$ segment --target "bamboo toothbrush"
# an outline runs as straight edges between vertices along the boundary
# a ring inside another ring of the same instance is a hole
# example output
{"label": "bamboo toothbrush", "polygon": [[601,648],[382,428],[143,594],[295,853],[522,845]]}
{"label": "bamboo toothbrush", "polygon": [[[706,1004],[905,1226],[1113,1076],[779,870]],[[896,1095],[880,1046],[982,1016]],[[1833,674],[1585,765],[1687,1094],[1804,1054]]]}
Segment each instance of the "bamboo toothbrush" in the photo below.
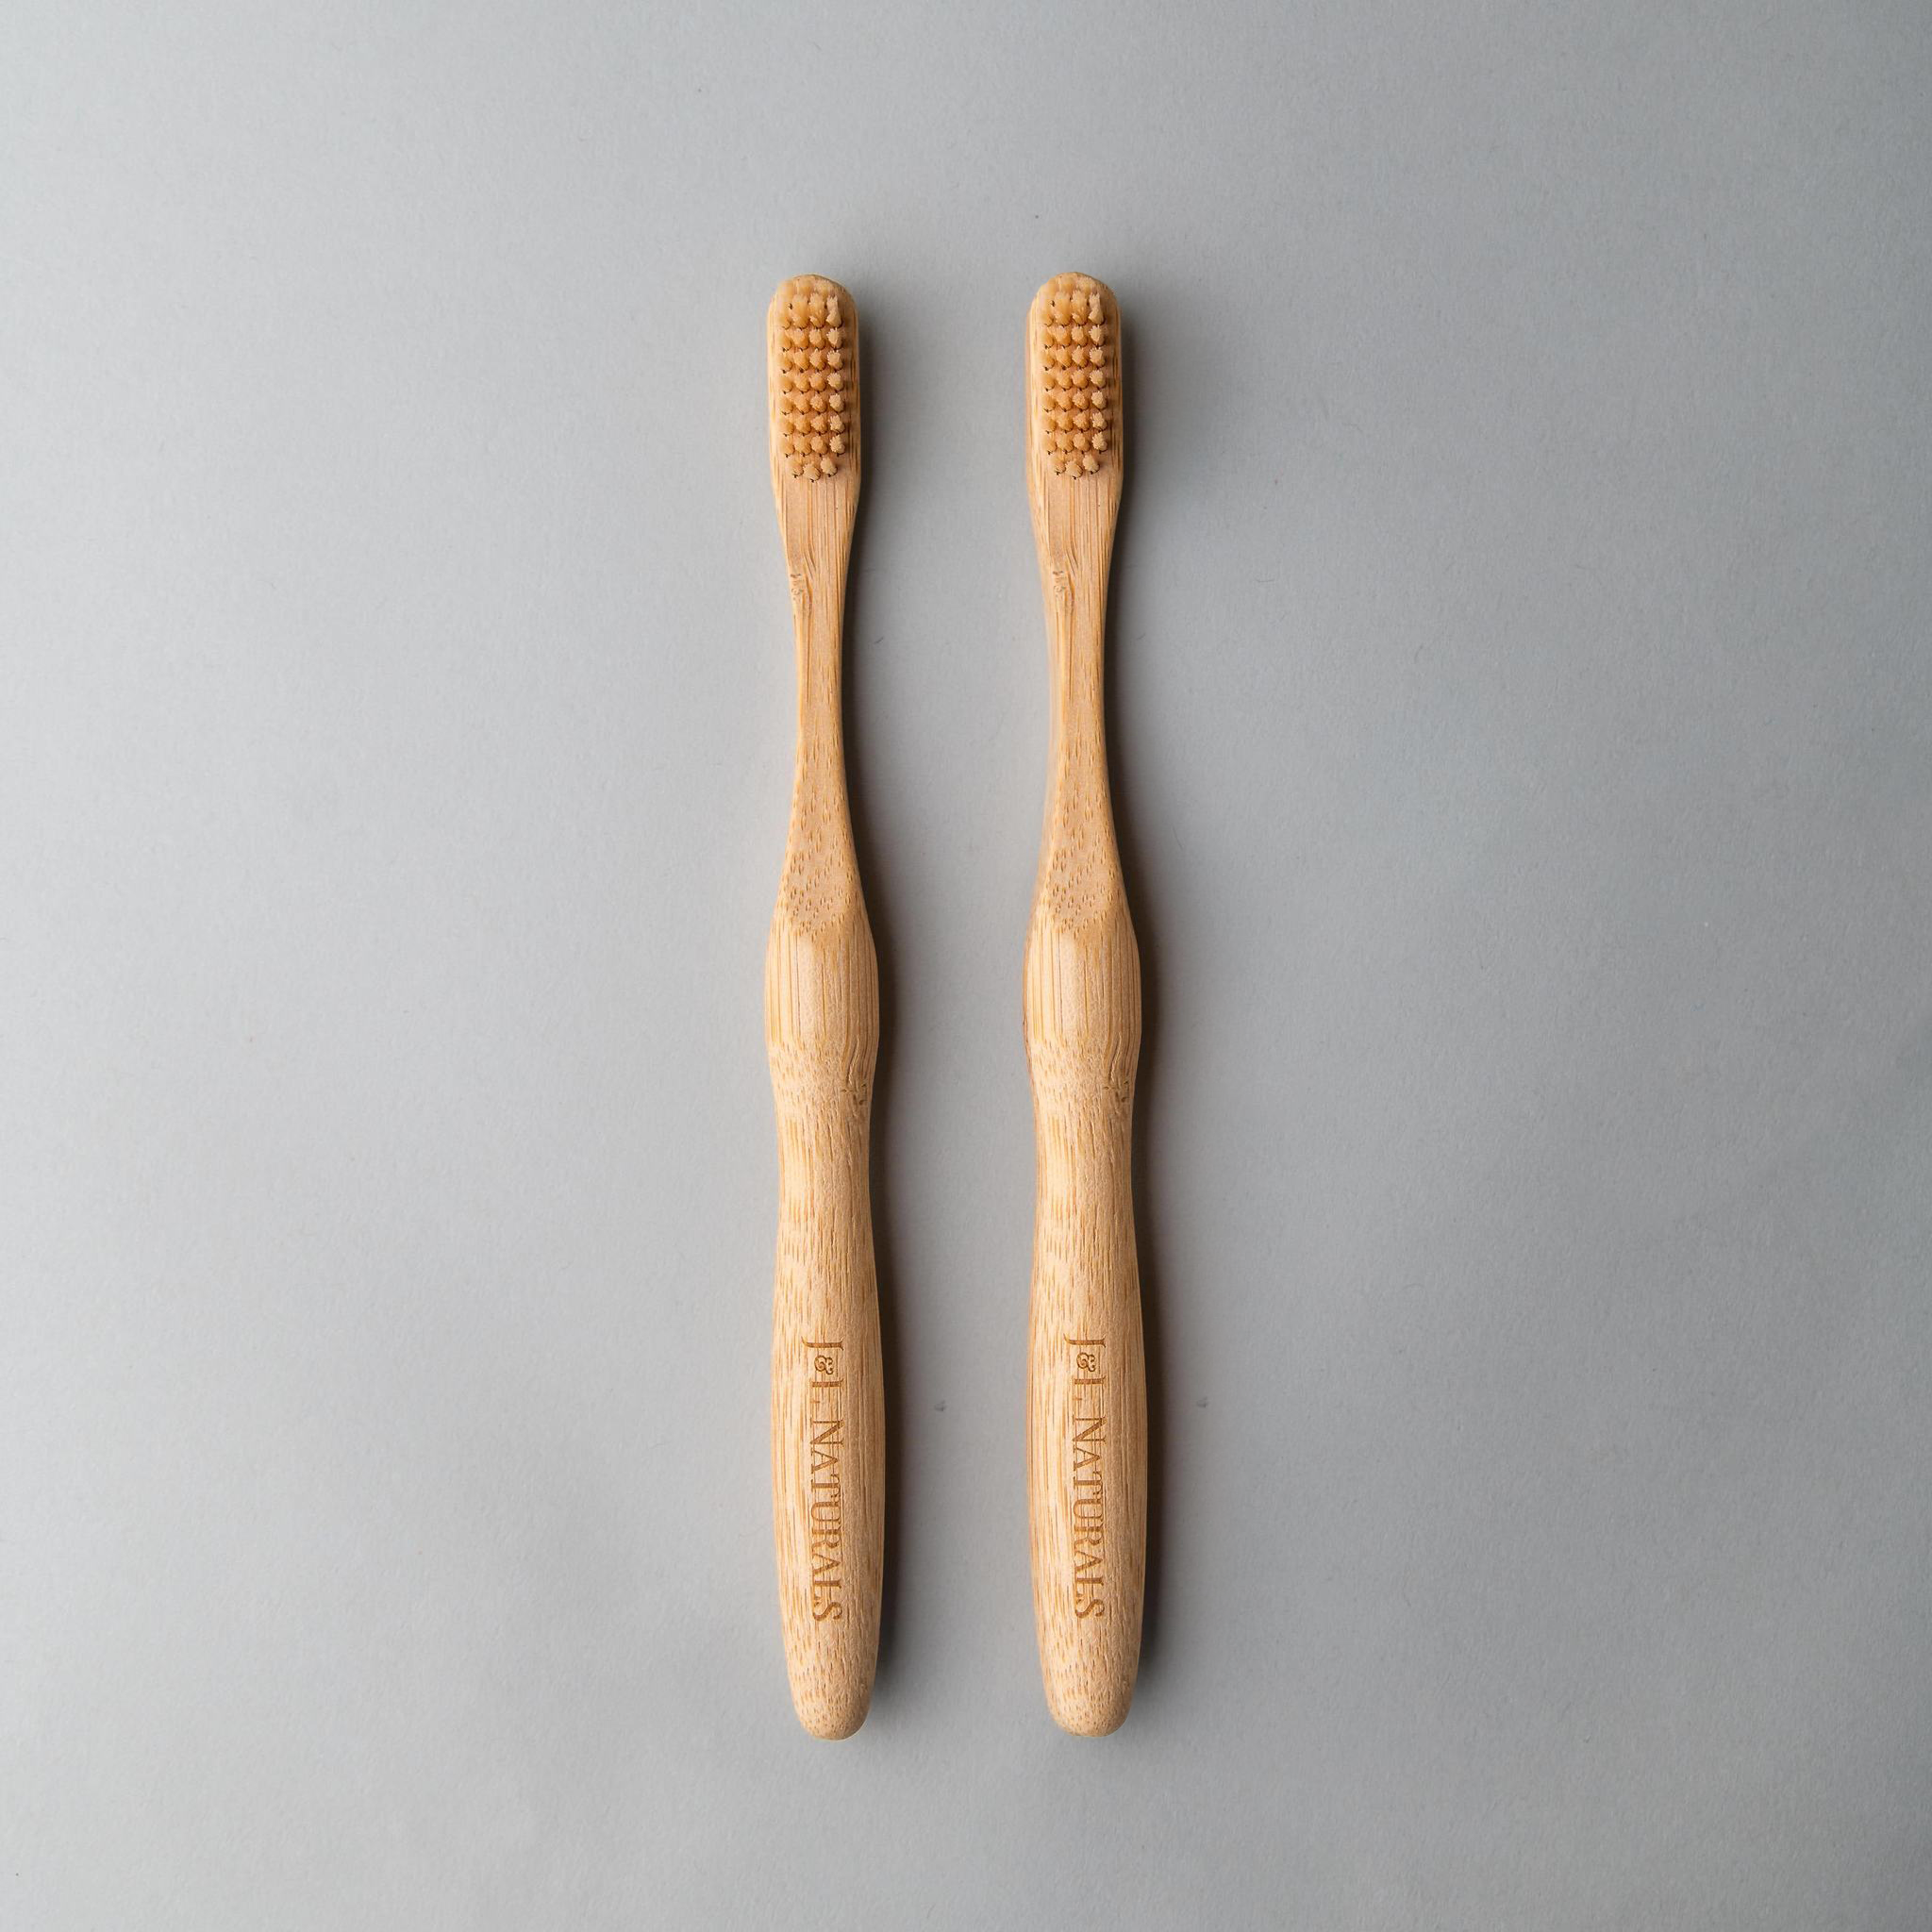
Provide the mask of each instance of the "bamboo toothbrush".
{"label": "bamboo toothbrush", "polygon": [[1030,1313],[1027,1439],[1031,1562],[1038,1638],[1047,1703],[1058,1724],[1076,1735],[1106,1735],[1124,1721],[1136,1679],[1141,1623],[1146,1519],[1146,1393],[1130,1169],[1131,1116],[1141,1029],[1141,973],[1111,823],[1102,708],[1104,629],[1109,563],[1123,481],[1118,310],[1110,290],[1085,275],[1060,275],[1041,287],[1029,312],[1027,341],[1026,475],[1045,599],[1052,691],[1050,765],[1042,845],[1025,957],[1024,1021],[1036,1121],[1037,1196]]}
{"label": "bamboo toothbrush", "polygon": [[853,1734],[867,1715],[875,1668],[883,1557],[883,1410],[881,1353],[868,1176],[869,1119],[878,1036],[877,963],[858,880],[845,789],[841,724],[841,619],[859,476],[858,323],[850,294],[836,283],[809,275],[781,284],[769,309],[767,335],[772,475],[791,587],[798,677],[797,757],[784,873],[770,937],[765,983],[766,1028],[776,1114],[780,1181],[773,1352],[773,1480],[780,1607],[792,1702],[806,1730],[830,1740]]}

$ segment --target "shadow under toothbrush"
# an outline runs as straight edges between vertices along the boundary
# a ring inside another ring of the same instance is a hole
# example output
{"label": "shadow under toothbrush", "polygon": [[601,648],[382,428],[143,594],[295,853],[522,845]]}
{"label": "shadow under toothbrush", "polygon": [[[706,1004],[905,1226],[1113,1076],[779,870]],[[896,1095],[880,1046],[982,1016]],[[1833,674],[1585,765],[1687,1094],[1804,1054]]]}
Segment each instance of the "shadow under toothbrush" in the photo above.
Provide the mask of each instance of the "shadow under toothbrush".
{"label": "shadow under toothbrush", "polygon": [[[1121,720],[1136,714],[1136,683],[1143,637],[1132,610],[1136,473],[1150,458],[1143,426],[1162,420],[1148,405],[1147,391],[1174,362],[1142,355],[1140,340],[1154,333],[1135,320],[1144,309],[1130,294],[1121,301],[1118,343],[1124,408],[1124,469],[1106,641],[1108,700],[1105,712],[1109,791],[1124,881],[1140,957],[1142,1011],[1132,1139],[1132,1187],[1142,1313],[1147,1404],[1147,1522],[1142,1627],[1137,1695],[1158,1673],[1162,1633],[1160,1607],[1165,1542],[1168,1453],[1172,1430],[1164,1344],[1164,1258],[1150,1191],[1150,1173],[1158,1171],[1152,1155],[1164,1064],[1162,997],[1165,984],[1158,908],[1142,829],[1152,812],[1139,761],[1121,747]],[[1157,431],[1151,459],[1161,462],[1169,455]]]}
{"label": "shadow under toothbrush", "polygon": [[892,1190],[885,1150],[889,1143],[897,1009],[896,958],[891,908],[867,803],[867,745],[851,728],[855,660],[865,648],[854,642],[865,637],[861,589],[871,495],[875,485],[877,439],[867,435],[865,424],[877,418],[879,339],[870,305],[860,305],[860,443],[862,480],[856,509],[846,594],[841,703],[848,805],[859,879],[877,959],[879,1039],[874,1083],[869,1146],[869,1182],[880,1325],[884,1424],[884,1551],[874,1707],[888,1683],[895,1643],[899,1586],[903,1570],[904,1474],[906,1469],[905,1383],[897,1315],[895,1248],[891,1219]]}

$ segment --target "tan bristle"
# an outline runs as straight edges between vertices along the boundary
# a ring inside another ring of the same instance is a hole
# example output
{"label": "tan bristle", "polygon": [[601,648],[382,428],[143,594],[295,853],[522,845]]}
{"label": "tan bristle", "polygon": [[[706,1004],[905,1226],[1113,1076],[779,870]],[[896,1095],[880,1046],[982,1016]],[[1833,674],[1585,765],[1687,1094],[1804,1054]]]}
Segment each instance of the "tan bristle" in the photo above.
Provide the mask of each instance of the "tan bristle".
{"label": "tan bristle", "polygon": [[856,344],[849,315],[836,285],[809,275],[793,281],[778,298],[774,347],[780,391],[778,400],[778,450],[791,475],[829,478],[845,461],[854,429],[852,406]]}
{"label": "tan bristle", "polygon": [[1059,475],[1093,474],[1108,462],[1118,439],[1116,415],[1117,327],[1105,289],[1085,275],[1065,275],[1056,277],[1044,291],[1041,352],[1041,397],[1042,443],[1051,468]]}

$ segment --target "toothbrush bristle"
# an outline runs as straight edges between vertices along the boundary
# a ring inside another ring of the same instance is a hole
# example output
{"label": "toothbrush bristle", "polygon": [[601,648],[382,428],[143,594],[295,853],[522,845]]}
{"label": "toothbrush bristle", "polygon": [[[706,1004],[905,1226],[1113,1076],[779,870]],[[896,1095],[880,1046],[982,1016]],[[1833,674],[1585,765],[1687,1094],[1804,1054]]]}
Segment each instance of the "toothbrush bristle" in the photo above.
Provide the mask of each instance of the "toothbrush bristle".
{"label": "toothbrush bristle", "polygon": [[778,383],[778,454],[791,476],[821,478],[835,475],[845,460],[853,433],[852,413],[854,345],[851,319],[839,286],[818,276],[801,276],[787,285],[777,299],[774,347]]}
{"label": "toothbrush bristle", "polygon": [[1042,445],[1053,472],[1068,475],[1092,475],[1109,462],[1117,441],[1115,391],[1117,327],[1108,291],[1089,276],[1071,273],[1058,276],[1041,291],[1041,394]]}

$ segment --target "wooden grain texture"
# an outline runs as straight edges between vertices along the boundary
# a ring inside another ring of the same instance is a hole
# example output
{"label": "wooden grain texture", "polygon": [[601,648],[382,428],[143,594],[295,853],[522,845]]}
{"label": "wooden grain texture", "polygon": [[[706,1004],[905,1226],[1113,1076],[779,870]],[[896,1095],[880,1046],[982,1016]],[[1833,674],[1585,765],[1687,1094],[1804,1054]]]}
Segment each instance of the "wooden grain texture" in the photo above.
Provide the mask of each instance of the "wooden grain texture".
{"label": "wooden grain texture", "polygon": [[862,1724],[870,1704],[877,1648],[883,1557],[884,1488],[882,1368],[868,1172],[870,1110],[879,1030],[876,959],[858,880],[845,787],[841,734],[841,671],[842,607],[858,483],[857,318],[849,293],[823,277],[801,276],[780,286],[767,321],[773,481],[791,586],[798,676],[797,759],[785,863],[766,958],[765,1016],[777,1127],[780,1190],[773,1340],[773,1487],[780,1611],[792,1700],[802,1724],[819,1738],[845,1738]]}
{"label": "wooden grain texture", "polygon": [[1102,1736],[1122,1724],[1131,1701],[1139,1660],[1146,1541],[1146,1391],[1131,1180],[1131,1117],[1141,1031],[1141,973],[1113,832],[1105,748],[1103,672],[1106,593],[1122,485],[1118,311],[1109,290],[1083,275],[1059,275],[1041,289],[1029,315],[1027,341],[1027,475],[1047,616],[1052,701],[1051,752],[1042,845],[1025,956],[1024,1022],[1037,1131],[1037,1198],[1030,1309],[1027,1452],[1033,1590],[1045,1694],[1054,1718],[1071,1733]]}

